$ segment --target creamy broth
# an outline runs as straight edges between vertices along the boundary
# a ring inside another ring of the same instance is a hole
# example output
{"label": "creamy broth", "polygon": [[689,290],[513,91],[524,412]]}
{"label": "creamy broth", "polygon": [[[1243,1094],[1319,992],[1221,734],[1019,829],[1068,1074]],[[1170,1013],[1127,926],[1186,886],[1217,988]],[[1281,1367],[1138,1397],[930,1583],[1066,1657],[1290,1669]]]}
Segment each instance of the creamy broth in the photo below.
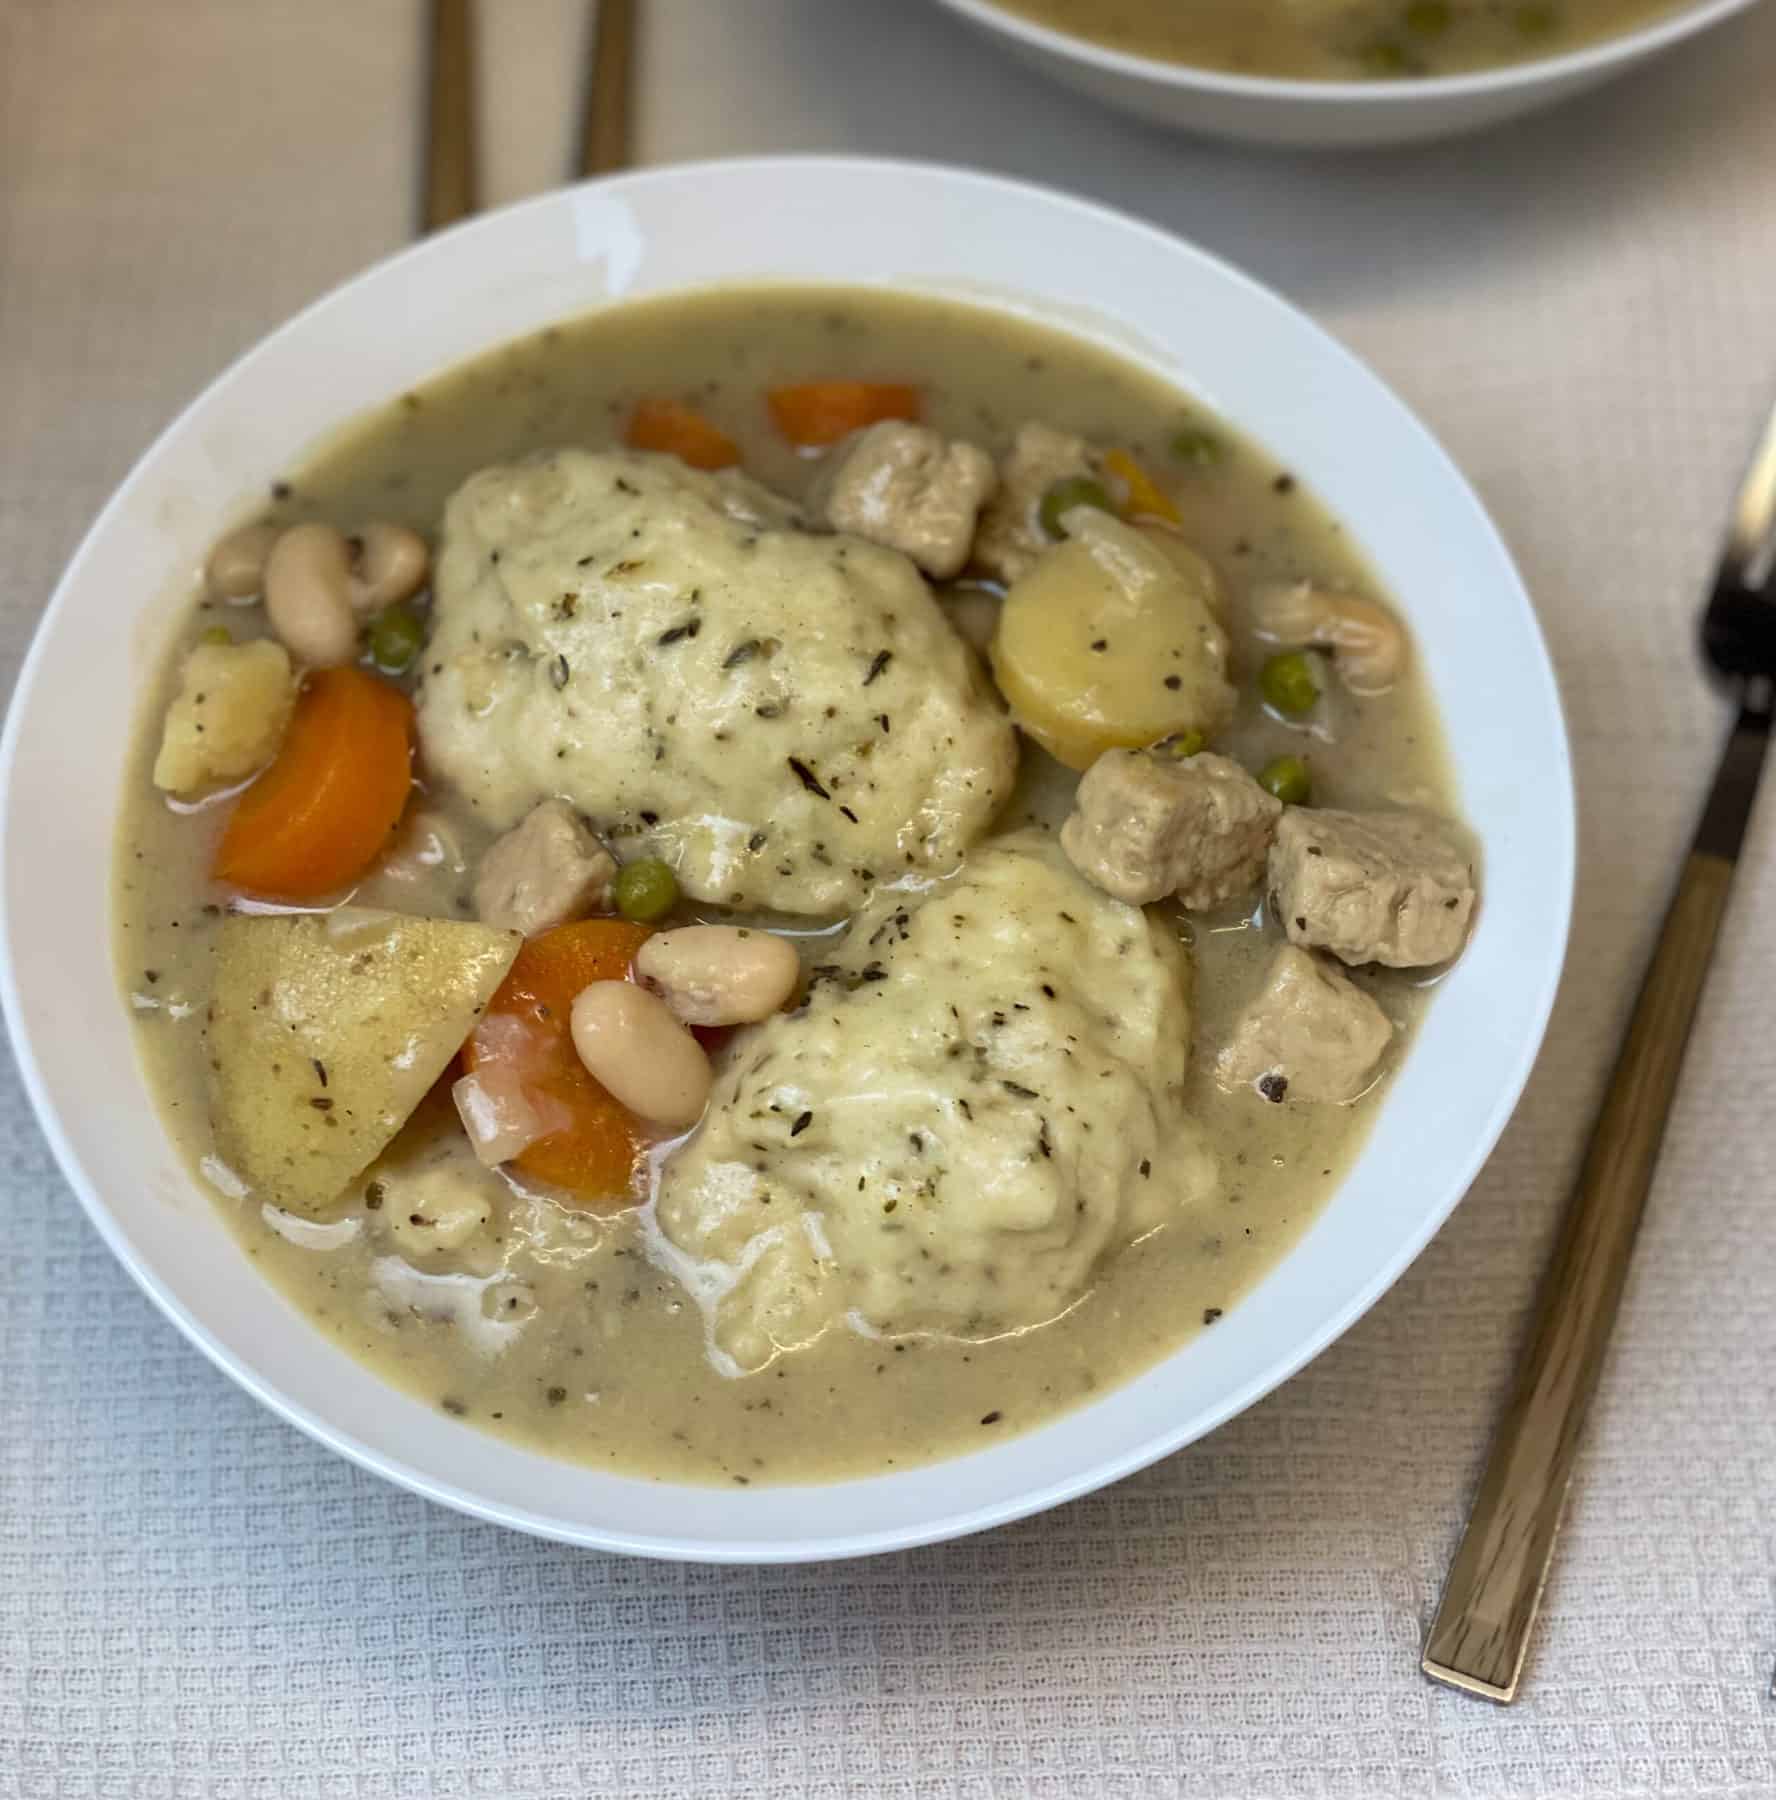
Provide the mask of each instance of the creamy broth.
{"label": "creamy broth", "polygon": [[[236,1191],[214,1161],[204,1024],[215,935],[232,897],[207,877],[226,807],[170,807],[149,783],[160,714],[176,680],[171,665],[145,706],[141,743],[129,776],[118,851],[117,957],[148,1077],[180,1149],[204,1176],[251,1263],[334,1342],[404,1389],[494,1434],[591,1465],[674,1480],[750,1483],[858,1476],[958,1453],[1032,1426],[1127,1379],[1240,1304],[1313,1218],[1367,1134],[1380,1093],[1349,1106],[1275,1105],[1218,1087],[1209,1066],[1278,940],[1249,902],[1168,920],[1195,959],[1195,1047],[1188,1096],[1222,1168],[1220,1193],[1106,1260],[1086,1296],[1053,1322],[976,1342],[925,1334],[886,1340],[840,1329],[742,1379],[712,1366],[700,1310],[669,1272],[649,1208],[598,1215],[515,1183],[495,1240],[467,1266],[405,1260],[387,1233],[374,1166],[326,1220],[295,1219]],[[1252,680],[1263,653],[1242,608],[1254,582],[1309,577],[1375,591],[1358,549],[1285,468],[1148,374],[1073,338],[962,305],[871,292],[752,289],[674,298],[595,314],[499,349],[364,419],[292,470],[266,503],[267,520],[394,518],[434,536],[445,500],[476,469],[543,448],[613,444],[638,397],[666,392],[692,401],[741,446],[747,472],[792,497],[806,491],[813,465],[774,432],[761,395],[771,384],[819,375],[918,381],[931,425],[1000,452],[1020,422],[1034,417],[1134,451],[1178,504],[1187,538],[1215,565],[1229,594],[1240,712],[1215,747],[1251,766],[1304,747],[1304,735],[1260,706]],[[1457,807],[1430,693],[1412,668],[1387,695],[1358,703],[1334,686],[1312,729],[1316,805]],[[469,873],[371,874],[356,901],[445,917],[469,915],[469,875],[493,832],[437,786],[423,800],[460,834]],[[1057,826],[1078,778],[1026,742],[1019,787],[998,827]],[[1352,975],[1400,1027],[1387,1066],[1404,1054],[1431,985],[1423,971],[1361,968]],[[390,1154],[471,1160],[447,1097],[433,1094]],[[264,633],[263,609],[198,599],[180,633],[180,651],[222,620],[238,640]],[[950,588],[947,604],[975,610],[993,603],[982,589]],[[839,928],[798,924],[812,961]]]}
{"label": "creamy broth", "polygon": [[1440,76],[1560,54],[1633,28],[1673,9],[1669,0],[999,0],[1006,10],[1118,51],[1245,75],[1325,80]]}

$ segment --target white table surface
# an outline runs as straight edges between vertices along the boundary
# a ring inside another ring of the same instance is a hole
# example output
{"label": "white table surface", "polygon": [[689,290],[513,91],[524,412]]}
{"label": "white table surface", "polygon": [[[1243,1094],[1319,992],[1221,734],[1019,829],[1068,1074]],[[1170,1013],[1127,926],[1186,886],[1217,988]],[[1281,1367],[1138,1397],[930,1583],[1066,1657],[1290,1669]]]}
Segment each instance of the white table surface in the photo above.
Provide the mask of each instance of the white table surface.
{"label": "white table surface", "polygon": [[[1464,1207],[1390,1297],[1302,1376],[1210,1439],[1108,1492],[992,1536],[877,1561],[777,1571],[656,1566],[538,1544],[463,1520],[361,1474],[272,1419],[191,1351],[114,1266],[61,1182],[8,1069],[0,1082],[0,1796],[773,1795],[1607,1796],[1776,1794],[1771,1494],[1776,1485],[1776,1162],[1770,1132],[1776,887],[1768,802],[1743,867],[1519,1705],[1507,1712],[1428,1686],[1415,1666],[1559,1205],[1723,722],[1693,667],[1691,621],[1729,491],[1776,379],[1776,6],[1567,111],[1465,145],[1311,160],[1166,139],[1050,90],[918,0],[646,0],[639,148],[647,161],[761,150],[856,150],[969,162],[1082,190],[1172,226],[1282,288],[1375,364],[1439,432],[1491,503],[1535,590],[1567,693],[1583,792],[1582,874],[1572,960],[1543,1058],[1515,1122]],[[10,678],[49,589],[90,515],[170,411],[262,330],[409,234],[419,93],[420,9],[391,0],[0,0],[0,657]],[[573,0],[488,0],[485,160],[494,199],[549,185],[565,167],[583,18]]]}

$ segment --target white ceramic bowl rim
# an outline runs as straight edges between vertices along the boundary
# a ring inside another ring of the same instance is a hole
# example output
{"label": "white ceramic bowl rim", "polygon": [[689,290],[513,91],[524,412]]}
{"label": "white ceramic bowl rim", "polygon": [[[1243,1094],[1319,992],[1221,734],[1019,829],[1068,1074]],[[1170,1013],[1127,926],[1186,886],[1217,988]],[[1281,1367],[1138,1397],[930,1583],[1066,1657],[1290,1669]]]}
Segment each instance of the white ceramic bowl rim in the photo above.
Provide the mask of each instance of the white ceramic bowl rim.
{"label": "white ceramic bowl rim", "polygon": [[[538,197],[417,244],[316,302],[235,362],[163,432],[103,509],[65,572],[26,657],[0,744],[0,987],[24,1082],[60,1165],[98,1230],[150,1297],[213,1362],[290,1422],[369,1469],[483,1520],[628,1554],[719,1561],[786,1562],[890,1551],[986,1528],[1065,1501],[1149,1464],[1229,1419],[1312,1358],[1379,1299],[1445,1220],[1497,1141],[1529,1074],[1556,991],[1571,912],[1574,846],[1571,763],[1553,672],[1527,596],[1494,527],[1441,448],[1382,383],[1302,315],[1227,265],[1135,219],[1037,187],[929,165],[814,157],[737,160],[652,169]],[[173,1155],[143,1087],[109,957],[109,879],[64,887],[37,878],[45,849],[108,872],[127,712],[159,647],[101,627],[142,572],[192,566],[221,519],[339,411],[358,365],[382,384],[359,404],[383,400],[473,353],[604,301],[744,280],[880,285],[1017,311],[1120,351],[1216,405],[1216,389],[1241,388],[1251,405],[1227,408],[1339,511],[1400,592],[1437,595],[1435,614],[1410,606],[1488,859],[1488,894],[1473,938],[1392,1086],[1369,1146],[1299,1245],[1211,1331],[1089,1405],[984,1450],[930,1466],[830,1485],[698,1489],[618,1477],[500,1444],[379,1381],[253,1279],[212,1206]],[[1371,444],[1375,468],[1349,454],[1357,440]],[[259,407],[282,384],[289,411]]]}
{"label": "white ceramic bowl rim", "polygon": [[1600,76],[1618,66],[1673,45],[1754,4],[1756,0],[1695,0],[1650,23],[1553,56],[1527,58],[1499,66],[1448,75],[1360,80],[1328,80],[1245,75],[1121,51],[1008,10],[996,0],[940,0],[957,13],[1051,55],[1091,65],[1107,73],[1187,90],[1332,108],[1356,101],[1381,110],[1412,105],[1433,98],[1454,100],[1500,94],[1528,86]]}

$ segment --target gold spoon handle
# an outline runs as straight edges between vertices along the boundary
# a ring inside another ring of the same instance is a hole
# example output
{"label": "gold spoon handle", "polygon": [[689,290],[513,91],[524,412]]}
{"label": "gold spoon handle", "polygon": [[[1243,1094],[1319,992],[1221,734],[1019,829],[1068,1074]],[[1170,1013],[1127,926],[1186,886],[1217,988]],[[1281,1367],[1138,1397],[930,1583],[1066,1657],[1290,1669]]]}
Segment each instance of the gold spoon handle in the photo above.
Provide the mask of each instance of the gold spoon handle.
{"label": "gold spoon handle", "polygon": [[1631,1020],[1537,1304],[1514,1395],[1495,1436],[1474,1506],[1425,1647],[1422,1666],[1431,1677],[1498,1702],[1514,1699],[1569,1488],[1579,1440],[1606,1351],[1697,1007],[1719,930],[1768,739],[1769,717],[1745,712],[1729,741],[1703,821],[1682,873]]}
{"label": "gold spoon handle", "polygon": [[635,38],[635,0],[597,0],[592,59],[588,77],[580,160],[582,175],[592,177],[626,167],[630,160],[630,112],[631,76]]}
{"label": "gold spoon handle", "polygon": [[431,0],[427,146],[422,212],[422,232],[430,233],[471,215],[477,208],[471,0]]}

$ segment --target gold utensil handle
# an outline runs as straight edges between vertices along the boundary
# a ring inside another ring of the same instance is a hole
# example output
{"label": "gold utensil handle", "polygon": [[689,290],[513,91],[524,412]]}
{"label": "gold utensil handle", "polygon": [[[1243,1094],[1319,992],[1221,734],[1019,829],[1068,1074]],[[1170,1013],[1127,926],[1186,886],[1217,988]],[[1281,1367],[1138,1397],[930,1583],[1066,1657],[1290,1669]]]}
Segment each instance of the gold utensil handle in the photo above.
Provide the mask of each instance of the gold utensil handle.
{"label": "gold utensil handle", "polygon": [[1542,1290],[1514,1396],[1495,1437],[1480,1489],[1424,1650],[1423,1669],[1434,1678],[1502,1703],[1513,1700],[1571,1479],[1578,1443],[1614,1320],[1690,1031],[1729,893],[1734,865],[1728,856],[1700,847],[1690,852],[1651,963]]}
{"label": "gold utensil handle", "polygon": [[471,0],[432,0],[425,184],[422,200],[422,228],[427,234],[459,221],[477,210]]}
{"label": "gold utensil handle", "polygon": [[630,157],[630,92],[635,33],[635,0],[597,0],[592,59],[589,71],[581,148],[581,174],[591,177],[627,167]]}

